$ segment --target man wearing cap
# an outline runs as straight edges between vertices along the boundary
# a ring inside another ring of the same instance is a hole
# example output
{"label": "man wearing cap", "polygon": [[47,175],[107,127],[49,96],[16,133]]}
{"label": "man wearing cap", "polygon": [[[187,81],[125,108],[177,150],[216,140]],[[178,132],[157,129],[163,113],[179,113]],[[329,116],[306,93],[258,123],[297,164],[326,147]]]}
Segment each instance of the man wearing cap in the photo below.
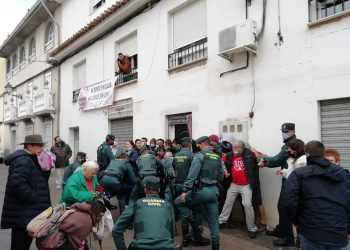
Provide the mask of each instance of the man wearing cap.
{"label": "man wearing cap", "polygon": [[[207,136],[203,136],[196,140],[196,142],[201,151],[194,156],[189,173],[183,185],[183,193],[175,200],[175,204],[180,212],[183,223],[188,223],[192,219],[190,206],[201,204],[206,214],[211,236],[213,250],[218,250],[220,237],[219,233],[218,216],[218,194],[219,196],[217,185],[224,177],[224,171],[221,163],[221,159],[217,154],[212,151],[209,138]],[[194,238],[199,237],[201,232],[198,224],[193,228],[194,232]]]}
{"label": "man wearing cap", "polygon": [[209,136],[210,142],[210,144],[212,147],[213,152],[217,153],[221,158],[222,154],[222,150],[219,138],[216,134],[213,134]]}
{"label": "man wearing cap", "polygon": [[50,176],[50,171],[43,171],[39,165],[37,156],[43,151],[45,143],[43,141],[41,135],[30,135],[25,137],[24,146],[24,150],[18,150],[8,156],[5,160],[5,164],[9,166],[9,170],[6,187],[1,219],[1,229],[12,229],[11,238],[11,250],[29,250],[33,238],[29,236],[26,229],[27,224],[35,217],[47,208],[51,206],[49,185],[48,180]]}
{"label": "man wearing cap", "polygon": [[84,152],[78,152],[76,156],[75,161],[68,166],[65,170],[63,177],[62,185],[62,189],[64,189],[64,187],[68,180],[71,175],[75,172],[77,168],[81,167],[81,166],[85,161],[86,163],[86,153]]}
{"label": "man wearing cap", "polygon": [[125,183],[129,183],[133,185],[137,182],[132,166],[128,162],[129,158],[126,152],[124,150],[118,159],[113,159],[110,163],[106,170],[101,173],[100,185],[104,188],[106,192],[110,197],[117,196],[120,211],[120,215],[125,209],[125,192],[123,192],[123,187]]}
{"label": "man wearing cap", "polygon": [[115,136],[111,134],[109,134],[106,136],[106,140],[98,147],[97,152],[97,161],[100,167],[100,171],[105,170],[108,166],[111,160],[116,159],[116,158],[112,151],[111,146],[115,145],[114,144]]}
{"label": "man wearing cap", "polygon": [[134,229],[134,237],[129,248],[130,249],[174,250],[174,241],[175,223],[173,209],[170,203],[160,198],[158,194],[160,190],[160,186],[159,179],[154,176],[149,176],[145,182],[144,192],[145,192],[147,196],[130,205],[119,217],[114,226],[112,233],[115,244],[118,250],[126,250],[126,247],[123,234],[130,225],[133,225]]}
{"label": "man wearing cap", "polygon": [[[259,163],[259,167],[268,167],[270,168],[281,167],[281,169],[288,169],[287,159],[289,158],[288,152],[288,148],[287,143],[292,140],[296,139],[295,130],[295,123],[285,123],[281,125],[282,137],[284,144],[282,147],[280,152],[276,155],[271,157],[265,156],[261,159]],[[287,228],[290,223],[285,211],[282,207],[280,203],[280,198],[278,204],[279,219],[279,223],[273,231],[266,231],[266,235],[267,234],[271,236],[279,237],[279,239],[274,240],[272,244],[279,246],[294,246],[294,237],[293,232],[288,232],[284,229]],[[282,186],[281,191],[286,180],[285,178],[282,178]]]}

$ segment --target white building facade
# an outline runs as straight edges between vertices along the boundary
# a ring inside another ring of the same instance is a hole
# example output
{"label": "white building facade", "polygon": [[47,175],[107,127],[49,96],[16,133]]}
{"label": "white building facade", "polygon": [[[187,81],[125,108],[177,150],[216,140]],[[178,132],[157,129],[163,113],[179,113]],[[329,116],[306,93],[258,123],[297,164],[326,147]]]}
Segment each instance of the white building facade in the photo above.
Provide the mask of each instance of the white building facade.
{"label": "white building facade", "polygon": [[59,111],[58,98],[59,69],[47,62],[48,56],[55,46],[59,46],[60,34],[60,4],[56,2],[37,1],[14,30],[3,43],[0,48],[0,56],[6,58],[6,76],[5,91],[3,94],[4,144],[5,156],[19,148],[23,148],[17,144],[24,142],[25,135],[36,134],[41,134],[46,144],[47,148],[50,148],[53,142],[53,138],[58,132],[58,115]]}
{"label": "white building facade", "polygon": [[[283,144],[280,127],[283,122],[295,122],[297,136],[306,142],[313,139],[322,140],[326,146],[340,150],[344,166],[350,167],[350,71],[349,65],[350,51],[349,43],[350,35],[350,1],[343,1],[341,5],[328,1],[269,1],[264,8],[264,0],[239,1],[189,0],[152,1],[148,0],[125,0],[116,4],[112,1],[88,1],[79,0],[62,2],[62,24],[63,43],[51,53],[52,60],[60,65],[61,93],[60,134],[76,151],[85,151],[90,159],[96,159],[96,148],[104,139],[107,133],[114,133],[121,144],[127,139],[144,137],[173,138],[187,132],[194,138],[204,135],[216,134],[223,135],[229,134],[248,141],[258,150],[269,155],[275,155]],[[132,71],[123,78],[118,79],[114,88],[114,103],[110,106],[84,111],[78,111],[77,97],[80,88],[114,77],[116,57],[120,51],[131,58]],[[268,223],[272,225],[276,222],[277,211],[276,206],[281,182],[272,169],[262,169],[260,173],[263,201],[267,211]],[[82,11],[73,13],[80,26],[66,24],[72,18],[73,6],[78,5]],[[248,39],[253,33],[257,42]],[[97,6],[91,14],[91,5]]]}

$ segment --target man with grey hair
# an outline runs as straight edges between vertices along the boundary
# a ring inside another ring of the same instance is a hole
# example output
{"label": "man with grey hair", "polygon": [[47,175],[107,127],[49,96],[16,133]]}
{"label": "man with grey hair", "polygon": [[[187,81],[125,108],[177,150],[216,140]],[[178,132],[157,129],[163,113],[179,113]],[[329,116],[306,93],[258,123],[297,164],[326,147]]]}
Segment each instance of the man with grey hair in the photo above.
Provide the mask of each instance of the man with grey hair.
{"label": "man with grey hair", "polygon": [[251,238],[256,238],[257,234],[257,226],[254,224],[255,220],[254,210],[252,204],[252,189],[257,186],[259,178],[258,175],[258,170],[257,161],[254,155],[250,150],[245,148],[245,143],[239,139],[233,143],[233,152],[229,152],[222,158],[225,164],[227,169],[230,174],[231,182],[230,186],[228,190],[224,206],[219,218],[219,223],[221,228],[224,227],[231,213],[233,205],[238,195],[242,195],[242,204],[244,208],[246,217],[246,221],[248,232],[248,236]]}

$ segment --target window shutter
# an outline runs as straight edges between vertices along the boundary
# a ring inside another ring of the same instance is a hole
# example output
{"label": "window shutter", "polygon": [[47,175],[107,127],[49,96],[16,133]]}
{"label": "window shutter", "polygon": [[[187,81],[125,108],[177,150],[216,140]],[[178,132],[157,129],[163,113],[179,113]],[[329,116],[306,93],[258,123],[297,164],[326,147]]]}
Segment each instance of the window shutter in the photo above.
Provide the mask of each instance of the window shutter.
{"label": "window shutter", "polygon": [[119,49],[118,53],[122,53],[125,55],[129,56],[129,57],[134,55],[137,54],[137,34],[133,34],[133,35],[121,41],[120,41],[119,45]]}
{"label": "window shutter", "polygon": [[173,49],[177,49],[206,37],[207,35],[207,9],[206,0],[197,0],[192,3],[173,13]]}
{"label": "window shutter", "polygon": [[76,78],[77,84],[77,89],[79,89],[85,86],[86,84],[86,62],[84,62],[82,63],[76,67],[76,74],[77,80]]}

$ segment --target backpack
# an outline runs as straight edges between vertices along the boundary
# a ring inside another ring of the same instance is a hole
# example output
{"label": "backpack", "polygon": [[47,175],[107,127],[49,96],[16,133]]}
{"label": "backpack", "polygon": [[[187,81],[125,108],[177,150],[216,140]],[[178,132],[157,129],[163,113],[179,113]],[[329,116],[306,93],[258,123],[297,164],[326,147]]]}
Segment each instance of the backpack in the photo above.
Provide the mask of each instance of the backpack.
{"label": "backpack", "polygon": [[49,171],[55,167],[56,156],[50,151],[46,150],[43,150],[37,158],[38,158],[39,165],[40,165],[42,170],[45,171]]}
{"label": "backpack", "polygon": [[76,211],[73,209],[69,209],[67,208],[65,203],[61,203],[63,204],[59,204],[54,207],[50,207],[41,213],[31,220],[27,226],[27,230],[29,235],[34,238],[38,238],[46,236],[50,234],[56,230],[59,226],[62,221],[69,215]]}

